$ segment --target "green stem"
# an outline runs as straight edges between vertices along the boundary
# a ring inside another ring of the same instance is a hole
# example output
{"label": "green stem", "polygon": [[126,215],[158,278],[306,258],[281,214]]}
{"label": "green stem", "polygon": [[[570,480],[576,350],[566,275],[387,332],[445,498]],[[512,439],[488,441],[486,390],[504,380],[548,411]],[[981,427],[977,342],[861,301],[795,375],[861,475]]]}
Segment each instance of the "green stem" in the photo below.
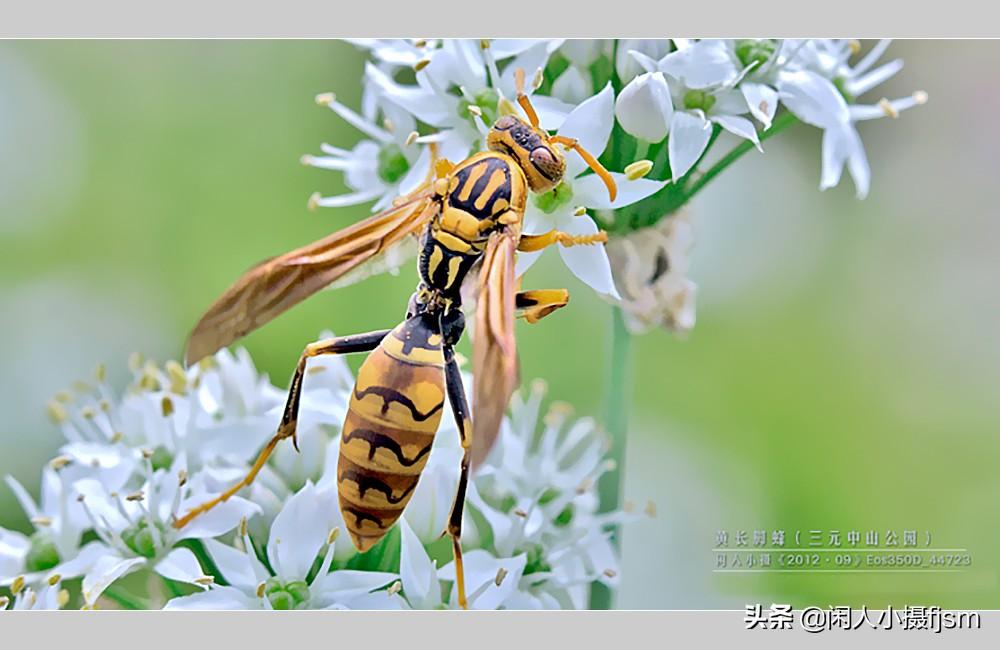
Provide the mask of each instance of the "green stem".
{"label": "green stem", "polygon": [[[608,456],[613,465],[601,478],[598,485],[600,512],[609,512],[621,508],[623,488],[623,470],[627,436],[629,401],[631,393],[631,335],[626,326],[622,309],[616,306],[612,308],[612,319],[611,338],[604,401],[604,418],[611,445]],[[614,604],[614,592],[600,583],[594,583],[591,589],[590,605],[592,609],[611,609]],[[611,540],[616,550],[621,551],[621,529],[616,525],[611,531]]]}
{"label": "green stem", "polygon": [[112,585],[106,588],[102,595],[113,601],[125,609],[132,610],[144,610],[149,609],[148,604],[142,599],[130,593],[126,590],[120,587]]}

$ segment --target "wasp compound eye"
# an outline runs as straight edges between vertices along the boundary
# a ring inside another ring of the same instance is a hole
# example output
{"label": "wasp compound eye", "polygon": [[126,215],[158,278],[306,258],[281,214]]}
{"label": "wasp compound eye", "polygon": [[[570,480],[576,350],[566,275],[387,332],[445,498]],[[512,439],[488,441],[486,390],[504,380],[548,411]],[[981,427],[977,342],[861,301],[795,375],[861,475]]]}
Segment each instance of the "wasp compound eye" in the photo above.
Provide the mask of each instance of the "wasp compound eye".
{"label": "wasp compound eye", "polygon": [[518,120],[515,117],[508,115],[499,118],[494,125],[494,128],[498,130],[507,130],[518,124]]}
{"label": "wasp compound eye", "polygon": [[561,160],[556,158],[552,151],[543,146],[532,150],[530,154],[529,159],[534,166],[545,176],[551,180],[558,180],[561,176],[564,170],[565,163]]}

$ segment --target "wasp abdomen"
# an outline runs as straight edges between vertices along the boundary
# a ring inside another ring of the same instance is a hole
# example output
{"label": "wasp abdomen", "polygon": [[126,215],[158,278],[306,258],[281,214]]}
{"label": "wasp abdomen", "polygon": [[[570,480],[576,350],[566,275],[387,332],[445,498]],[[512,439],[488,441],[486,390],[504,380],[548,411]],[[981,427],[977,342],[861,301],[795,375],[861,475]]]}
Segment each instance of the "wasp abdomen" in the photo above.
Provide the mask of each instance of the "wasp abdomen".
{"label": "wasp abdomen", "polygon": [[387,335],[361,366],[343,427],[338,466],[338,488],[341,511],[354,544],[361,551],[368,550],[384,536],[402,513],[411,496],[429,456],[434,436],[440,423],[445,398],[444,361],[441,336],[435,319],[424,316],[416,316],[407,320]]}

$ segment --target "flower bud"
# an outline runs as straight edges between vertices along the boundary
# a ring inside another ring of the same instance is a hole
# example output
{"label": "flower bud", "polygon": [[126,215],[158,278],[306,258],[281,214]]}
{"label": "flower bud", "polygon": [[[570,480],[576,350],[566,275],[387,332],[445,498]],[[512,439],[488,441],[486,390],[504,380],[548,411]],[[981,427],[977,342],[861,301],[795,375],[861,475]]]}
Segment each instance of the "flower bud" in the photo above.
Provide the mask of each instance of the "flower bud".
{"label": "flower bud", "polygon": [[615,115],[625,131],[636,138],[653,143],[662,141],[667,135],[673,111],[668,84],[663,74],[659,72],[643,74],[633,79],[620,93],[615,106]]}

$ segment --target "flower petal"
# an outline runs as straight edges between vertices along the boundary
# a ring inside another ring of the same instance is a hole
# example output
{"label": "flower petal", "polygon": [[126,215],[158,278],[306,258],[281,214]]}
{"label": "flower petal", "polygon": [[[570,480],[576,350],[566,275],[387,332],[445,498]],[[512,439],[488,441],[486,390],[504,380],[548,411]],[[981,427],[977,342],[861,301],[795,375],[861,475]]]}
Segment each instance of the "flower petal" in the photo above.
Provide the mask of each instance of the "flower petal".
{"label": "flower petal", "polygon": [[759,151],[762,151],[759,141],[756,129],[751,121],[743,117],[731,115],[718,115],[712,117],[711,121],[715,122],[731,133],[747,140],[753,143]]}
{"label": "flower petal", "polygon": [[399,523],[401,530],[400,577],[403,589],[409,604],[416,609],[428,609],[440,604],[441,591],[434,562],[432,562],[420,541],[410,527],[404,516]]}
{"label": "flower petal", "polygon": [[778,106],[778,91],[765,84],[745,81],[739,86],[752,115],[761,122],[765,129],[769,129]]}
{"label": "flower petal", "polygon": [[[568,247],[558,244],[559,252],[567,267],[581,280],[600,294],[615,298],[619,298],[612,276],[610,264],[603,244],[584,245]],[[588,235],[598,233],[598,227],[588,215],[573,218],[561,224],[561,229],[571,235]]]}
{"label": "flower petal", "polygon": [[[219,536],[234,529],[243,518],[249,518],[261,512],[260,506],[242,497],[233,497],[226,501],[216,506],[207,512],[198,516],[190,523],[179,531],[179,539],[199,539]],[[203,494],[193,494],[181,504],[179,512],[185,512],[205,501],[208,496]]]}
{"label": "flower petal", "polygon": [[303,580],[312,566],[320,550],[324,545],[335,521],[333,513],[340,511],[334,490],[319,490],[309,481],[303,488],[289,499],[273,522],[267,546],[268,557],[278,577],[288,580]]}
{"label": "flower petal", "polygon": [[708,144],[712,132],[710,122],[702,116],[688,111],[676,111],[673,116],[668,144],[668,151],[673,180],[677,180],[685,175],[700,158]]}
{"label": "flower petal", "polygon": [[171,599],[164,605],[164,610],[186,610],[209,611],[232,610],[256,610],[261,608],[259,599],[231,586],[214,586],[208,590],[181,597]]}
{"label": "flower petal", "polygon": [[590,175],[578,178],[573,183],[574,201],[588,208],[600,210],[615,209],[627,206],[653,195],[665,186],[670,181],[660,181],[644,178],[630,180],[626,175],[613,171],[611,175],[615,181],[618,191],[616,198],[612,203],[603,181],[596,175]]}
{"label": "flower petal", "polygon": [[817,127],[826,128],[841,124],[849,120],[849,112],[846,102],[833,83],[810,70],[786,71],[780,72],[778,87],[781,100],[790,111],[803,121]]}
{"label": "flower petal", "polygon": [[[604,152],[613,127],[614,90],[609,82],[600,92],[579,104],[566,118],[559,130],[559,135],[575,138],[579,144],[596,158]],[[586,169],[586,165],[580,157],[574,154],[568,154],[566,178],[573,178]]]}
{"label": "flower petal", "polygon": [[[478,610],[494,610],[500,608],[510,596],[516,592],[528,558],[524,553],[511,558],[496,558],[486,550],[476,549],[464,554],[463,560],[467,589],[470,600],[470,608]],[[438,572],[438,577],[443,580],[455,582],[454,562],[450,562]],[[505,573],[500,585],[496,585],[496,579],[502,568]],[[452,588],[452,605],[457,598],[456,589]]]}
{"label": "flower petal", "polygon": [[198,579],[204,577],[205,573],[193,552],[189,549],[181,547],[174,549],[154,566],[154,570],[162,576],[172,580],[193,584]]}
{"label": "flower petal", "polygon": [[700,89],[718,86],[723,86],[736,80],[740,72],[726,42],[720,39],[702,39],[686,48],[666,55],[659,63],[659,69],[677,79],[689,88]]}
{"label": "flower petal", "polygon": [[124,559],[116,555],[105,555],[99,559],[85,576],[82,583],[82,594],[87,605],[93,605],[105,590],[118,579],[133,570],[147,563],[146,557]]}

